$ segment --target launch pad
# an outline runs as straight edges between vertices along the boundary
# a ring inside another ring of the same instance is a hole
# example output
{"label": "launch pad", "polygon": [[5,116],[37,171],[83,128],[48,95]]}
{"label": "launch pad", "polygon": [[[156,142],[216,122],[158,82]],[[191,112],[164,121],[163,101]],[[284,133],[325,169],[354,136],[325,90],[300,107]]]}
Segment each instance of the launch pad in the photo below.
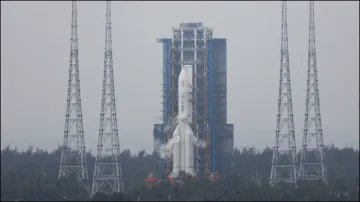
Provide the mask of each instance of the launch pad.
{"label": "launch pad", "polygon": [[182,171],[180,172],[178,177],[173,178],[169,175],[167,178],[170,183],[174,185],[180,185],[180,186],[186,183],[187,182],[192,182],[197,181],[199,180],[199,176],[198,175],[194,176],[189,175]]}
{"label": "launch pad", "polygon": [[165,181],[171,184],[176,186],[180,186],[180,187],[187,183],[195,182],[201,180],[206,179],[209,183],[213,183],[219,180],[219,174],[218,172],[208,173],[210,174],[192,176],[187,174],[183,171],[180,171],[178,177],[172,178],[168,173],[166,179],[161,180],[160,178],[153,176],[155,175],[151,172],[149,173],[145,179],[145,186],[151,189],[153,187],[159,185],[160,181]]}

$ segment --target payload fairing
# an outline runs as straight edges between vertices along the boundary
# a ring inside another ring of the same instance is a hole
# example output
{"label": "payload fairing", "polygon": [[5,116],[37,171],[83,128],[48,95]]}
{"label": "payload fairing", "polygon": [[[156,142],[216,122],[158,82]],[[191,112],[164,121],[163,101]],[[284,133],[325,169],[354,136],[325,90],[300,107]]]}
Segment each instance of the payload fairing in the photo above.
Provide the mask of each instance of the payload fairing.
{"label": "payload fairing", "polygon": [[178,84],[178,108],[177,125],[174,131],[172,139],[168,141],[167,145],[164,145],[163,150],[168,151],[172,151],[173,163],[173,169],[170,175],[171,178],[175,178],[180,176],[180,172],[183,171],[186,175],[196,176],[196,173],[194,169],[194,145],[200,146],[197,138],[195,137],[190,125],[192,121],[192,65],[184,65],[179,75]]}

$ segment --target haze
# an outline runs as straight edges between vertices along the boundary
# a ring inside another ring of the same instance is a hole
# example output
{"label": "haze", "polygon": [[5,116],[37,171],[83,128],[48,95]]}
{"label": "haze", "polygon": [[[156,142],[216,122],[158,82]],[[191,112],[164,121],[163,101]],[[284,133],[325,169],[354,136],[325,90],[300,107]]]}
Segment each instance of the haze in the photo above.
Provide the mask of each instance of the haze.
{"label": "haze", "polygon": [[[154,123],[160,123],[162,70],[162,44],[156,43],[156,38],[171,37],[173,26],[178,26],[180,22],[203,22],[205,26],[214,27],[214,37],[227,37],[228,67],[228,123],[234,123],[235,147],[254,146],[260,150],[274,144],[280,62],[281,1],[277,2],[112,2],[113,48],[117,112],[120,144],[121,149],[129,149],[134,152],[144,148],[148,152],[152,152],[154,143],[152,130]],[[63,139],[69,60],[71,12],[71,2],[8,2],[1,2],[1,147],[11,144],[21,149],[31,145],[50,150],[61,144]],[[324,141],[325,145],[333,143],[340,147],[359,147],[359,2],[340,2],[315,2],[315,11],[317,62]],[[105,29],[105,2],[78,2],[79,50],[81,92],[86,148],[95,151],[98,136],[104,53]],[[288,2],[288,19],[290,62],[296,141],[300,149],[304,121],[308,39],[308,2]]]}

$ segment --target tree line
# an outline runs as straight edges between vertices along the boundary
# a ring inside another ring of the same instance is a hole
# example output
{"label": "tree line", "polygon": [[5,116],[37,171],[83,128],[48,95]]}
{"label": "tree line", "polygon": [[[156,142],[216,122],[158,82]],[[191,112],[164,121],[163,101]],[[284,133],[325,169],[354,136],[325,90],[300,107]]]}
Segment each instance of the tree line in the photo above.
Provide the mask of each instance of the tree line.
{"label": "tree line", "polygon": [[[184,185],[178,184],[174,185],[165,180],[150,188],[145,186],[145,179],[149,172],[157,172],[153,154],[148,154],[143,150],[135,154],[125,149],[121,154],[125,188],[125,193],[115,193],[111,196],[100,193],[94,196],[91,200],[134,200],[138,201],[155,200],[167,201],[172,200],[202,200],[206,201],[217,200],[263,200],[267,201],[272,200],[350,200],[359,201],[359,151],[352,148],[344,148],[340,149],[332,145],[326,148],[326,163],[328,174],[328,184],[324,184],[320,181],[299,181],[296,185],[290,184],[279,184],[275,186],[269,186],[269,182],[272,153],[270,147],[260,151],[253,147],[248,148],[236,149],[233,155],[233,160],[220,175],[220,179],[214,182],[209,182],[206,178],[192,179],[185,179]],[[64,179],[58,179],[61,151],[60,147],[50,152],[31,146],[23,152],[9,146],[1,150],[1,200],[89,200],[89,193],[74,178]],[[89,181],[91,186],[95,161],[95,157],[88,151],[87,158]]]}

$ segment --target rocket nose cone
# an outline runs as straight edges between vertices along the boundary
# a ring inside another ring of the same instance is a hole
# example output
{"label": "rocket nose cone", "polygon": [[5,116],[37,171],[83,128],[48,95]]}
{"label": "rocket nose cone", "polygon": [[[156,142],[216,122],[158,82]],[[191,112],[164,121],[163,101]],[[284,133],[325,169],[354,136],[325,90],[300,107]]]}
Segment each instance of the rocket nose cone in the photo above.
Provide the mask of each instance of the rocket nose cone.
{"label": "rocket nose cone", "polygon": [[187,78],[186,72],[185,68],[182,68],[179,75],[179,80],[186,80]]}

